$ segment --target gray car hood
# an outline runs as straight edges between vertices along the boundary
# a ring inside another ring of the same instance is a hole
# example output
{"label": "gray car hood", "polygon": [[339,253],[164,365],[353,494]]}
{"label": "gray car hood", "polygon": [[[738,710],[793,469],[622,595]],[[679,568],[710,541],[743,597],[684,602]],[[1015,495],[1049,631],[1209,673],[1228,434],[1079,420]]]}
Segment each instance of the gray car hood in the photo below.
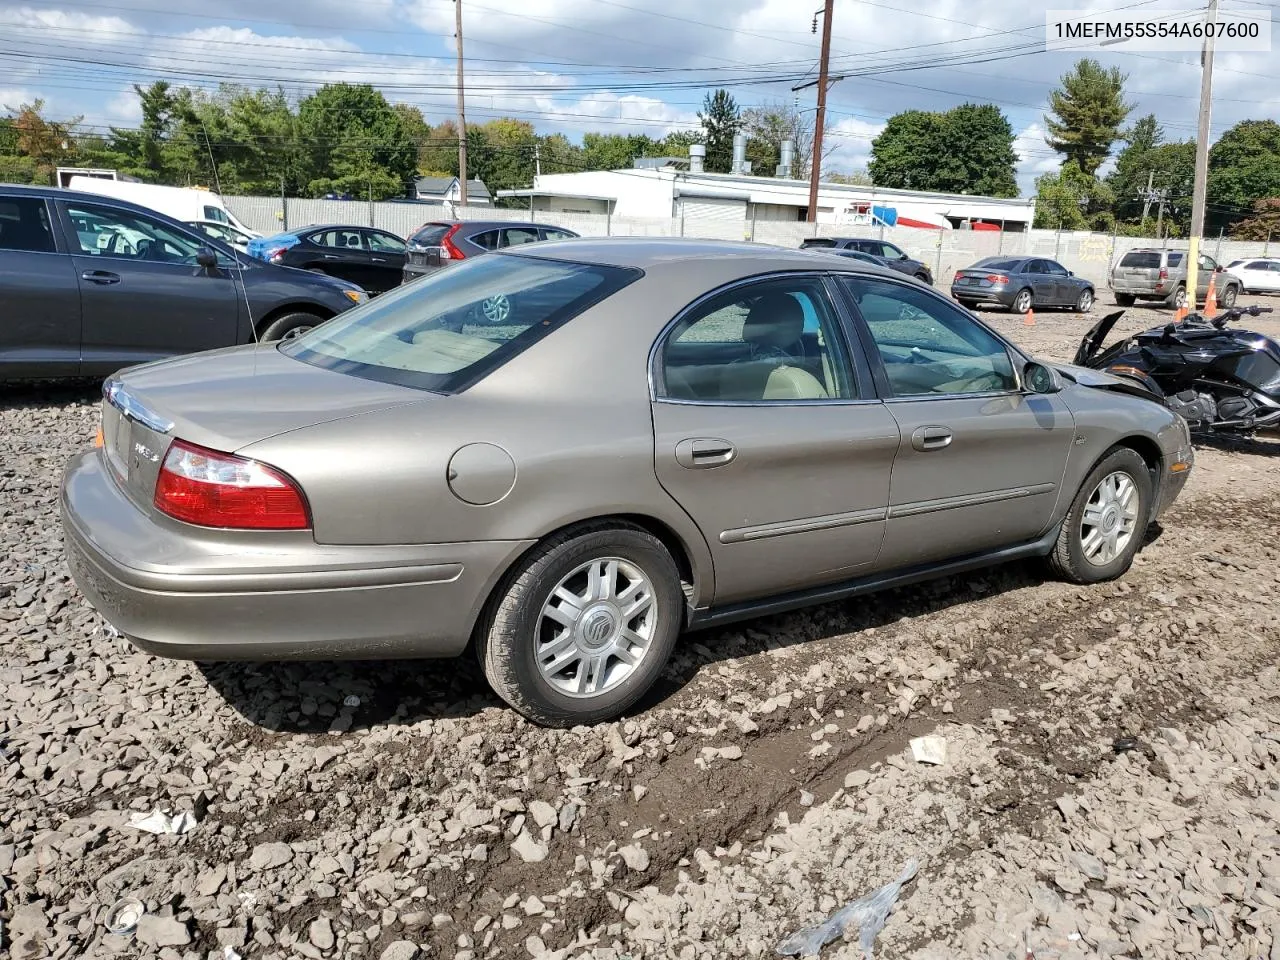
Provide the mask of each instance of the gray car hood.
{"label": "gray car hood", "polygon": [[426,401],[435,395],[397,385],[386,384],[321,369],[279,353],[277,342],[223,349],[164,360],[127,369],[116,376],[131,399],[174,426],[169,434],[218,450],[231,453],[249,444],[301,428],[402,405]]}
{"label": "gray car hood", "polygon": [[1081,386],[1124,393],[1162,403],[1161,399],[1152,394],[1135,381],[1089,368],[1064,363],[1048,362],[1048,364],[1069,380]]}

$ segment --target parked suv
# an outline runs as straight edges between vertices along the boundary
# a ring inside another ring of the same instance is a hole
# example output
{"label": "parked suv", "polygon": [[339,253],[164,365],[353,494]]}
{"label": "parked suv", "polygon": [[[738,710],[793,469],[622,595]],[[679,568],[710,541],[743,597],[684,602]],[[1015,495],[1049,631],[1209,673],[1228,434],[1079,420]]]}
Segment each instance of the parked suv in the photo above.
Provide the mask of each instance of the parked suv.
{"label": "parked suv", "polygon": [[534,222],[441,220],[425,223],[409,237],[402,283],[431,274],[453,262],[499,249],[539,241],[577,238],[578,234],[563,228]]}
{"label": "parked suv", "polygon": [[[1137,248],[1126,253],[1112,268],[1109,281],[1117,306],[1132,306],[1136,300],[1159,300],[1176,309],[1192,306],[1186,292],[1187,270],[1187,252],[1160,248]],[[1211,257],[1201,254],[1199,259],[1196,297],[1197,303],[1203,303],[1207,294],[1210,277],[1216,274],[1215,289],[1218,305],[1224,309],[1233,306],[1241,290],[1239,278],[1222,272],[1222,268]]]}
{"label": "parked suv", "polygon": [[929,285],[934,284],[931,270],[921,261],[912,258],[895,245],[887,241],[865,238],[838,238],[816,237],[802,240],[801,249],[816,249],[823,248],[834,251],[857,251],[870,254],[883,259],[884,265],[898,271],[917,278]]}
{"label": "parked suv", "polygon": [[0,379],[103,376],[132,365],[181,354],[293,336],[369,298],[359,285],[258,261],[165,215],[127,201],[59,188],[0,185]]}

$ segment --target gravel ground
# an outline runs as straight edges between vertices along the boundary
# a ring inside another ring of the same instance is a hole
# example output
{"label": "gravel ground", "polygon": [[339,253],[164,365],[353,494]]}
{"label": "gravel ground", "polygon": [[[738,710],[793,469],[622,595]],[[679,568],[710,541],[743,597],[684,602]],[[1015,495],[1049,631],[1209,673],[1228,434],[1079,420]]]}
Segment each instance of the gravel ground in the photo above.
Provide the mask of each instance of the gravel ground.
{"label": "gravel ground", "polygon": [[[500,704],[467,662],[200,665],[147,658],[111,634],[71,585],[62,557],[54,499],[64,459],[91,438],[97,410],[94,386],[0,388],[0,953],[16,957],[306,958],[716,958],[772,955],[781,938],[920,864],[875,943],[881,958],[1182,957],[1280,960],[1280,607],[1276,603],[1280,441],[1202,448],[1188,489],[1124,579],[1088,590],[1044,579],[1035,565],[1017,564],[685,638],[659,688],[632,719],[588,729],[537,730]],[[1042,312],[1030,328],[1018,316],[988,315],[996,325],[1041,354],[1069,359],[1088,323],[1074,314]],[[124,897],[137,899],[147,912],[131,935],[107,932],[108,910]],[[183,835],[153,835],[129,823],[155,810],[188,814]],[[946,738],[944,763],[917,763],[908,742],[929,734]],[[860,959],[855,933],[822,956]],[[1167,314],[1131,309],[1125,326],[1145,327]]]}

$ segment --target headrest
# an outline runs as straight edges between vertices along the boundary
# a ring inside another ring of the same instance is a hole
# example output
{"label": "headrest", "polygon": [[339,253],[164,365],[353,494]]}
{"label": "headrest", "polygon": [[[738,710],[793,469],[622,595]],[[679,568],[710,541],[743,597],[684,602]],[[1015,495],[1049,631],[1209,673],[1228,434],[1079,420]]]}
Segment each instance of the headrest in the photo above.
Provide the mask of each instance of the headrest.
{"label": "headrest", "polygon": [[776,348],[788,348],[801,339],[804,323],[804,312],[797,299],[786,293],[771,293],[763,296],[749,309],[743,328],[743,340],[749,343]]}

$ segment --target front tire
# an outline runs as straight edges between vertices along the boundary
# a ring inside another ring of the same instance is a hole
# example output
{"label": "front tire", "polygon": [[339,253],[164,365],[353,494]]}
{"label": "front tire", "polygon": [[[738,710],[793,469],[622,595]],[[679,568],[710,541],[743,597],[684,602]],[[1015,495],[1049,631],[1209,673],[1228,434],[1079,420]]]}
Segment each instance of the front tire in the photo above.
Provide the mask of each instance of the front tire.
{"label": "front tire", "polygon": [[1218,301],[1218,306],[1224,310],[1231,309],[1235,305],[1238,294],[1238,289],[1233,285],[1228,285],[1224,290],[1222,295]]}
{"label": "front tire", "polygon": [[684,596],[677,567],[663,543],[643,529],[622,523],[593,525],[556,536],[536,547],[499,586],[477,633],[477,654],[489,684],[504,701],[535,723],[553,728],[596,723],[618,717],[649,690],[664,668],[682,626]]}
{"label": "front tire", "polygon": [[324,321],[321,317],[304,311],[295,311],[278,317],[266,326],[261,332],[259,338],[261,342],[291,339],[307,332]]}
{"label": "front tire", "polygon": [[1152,494],[1152,483],[1147,464],[1134,450],[1114,447],[1092,470],[1080,488],[1065,518],[1057,541],[1048,559],[1050,567],[1057,576],[1072,583],[1086,584],[1112,580],[1127,572],[1146,532]]}
{"label": "front tire", "polygon": [[1090,289],[1084,289],[1080,294],[1075,305],[1075,311],[1079,313],[1088,313],[1092,308],[1094,301],[1094,292]]}

